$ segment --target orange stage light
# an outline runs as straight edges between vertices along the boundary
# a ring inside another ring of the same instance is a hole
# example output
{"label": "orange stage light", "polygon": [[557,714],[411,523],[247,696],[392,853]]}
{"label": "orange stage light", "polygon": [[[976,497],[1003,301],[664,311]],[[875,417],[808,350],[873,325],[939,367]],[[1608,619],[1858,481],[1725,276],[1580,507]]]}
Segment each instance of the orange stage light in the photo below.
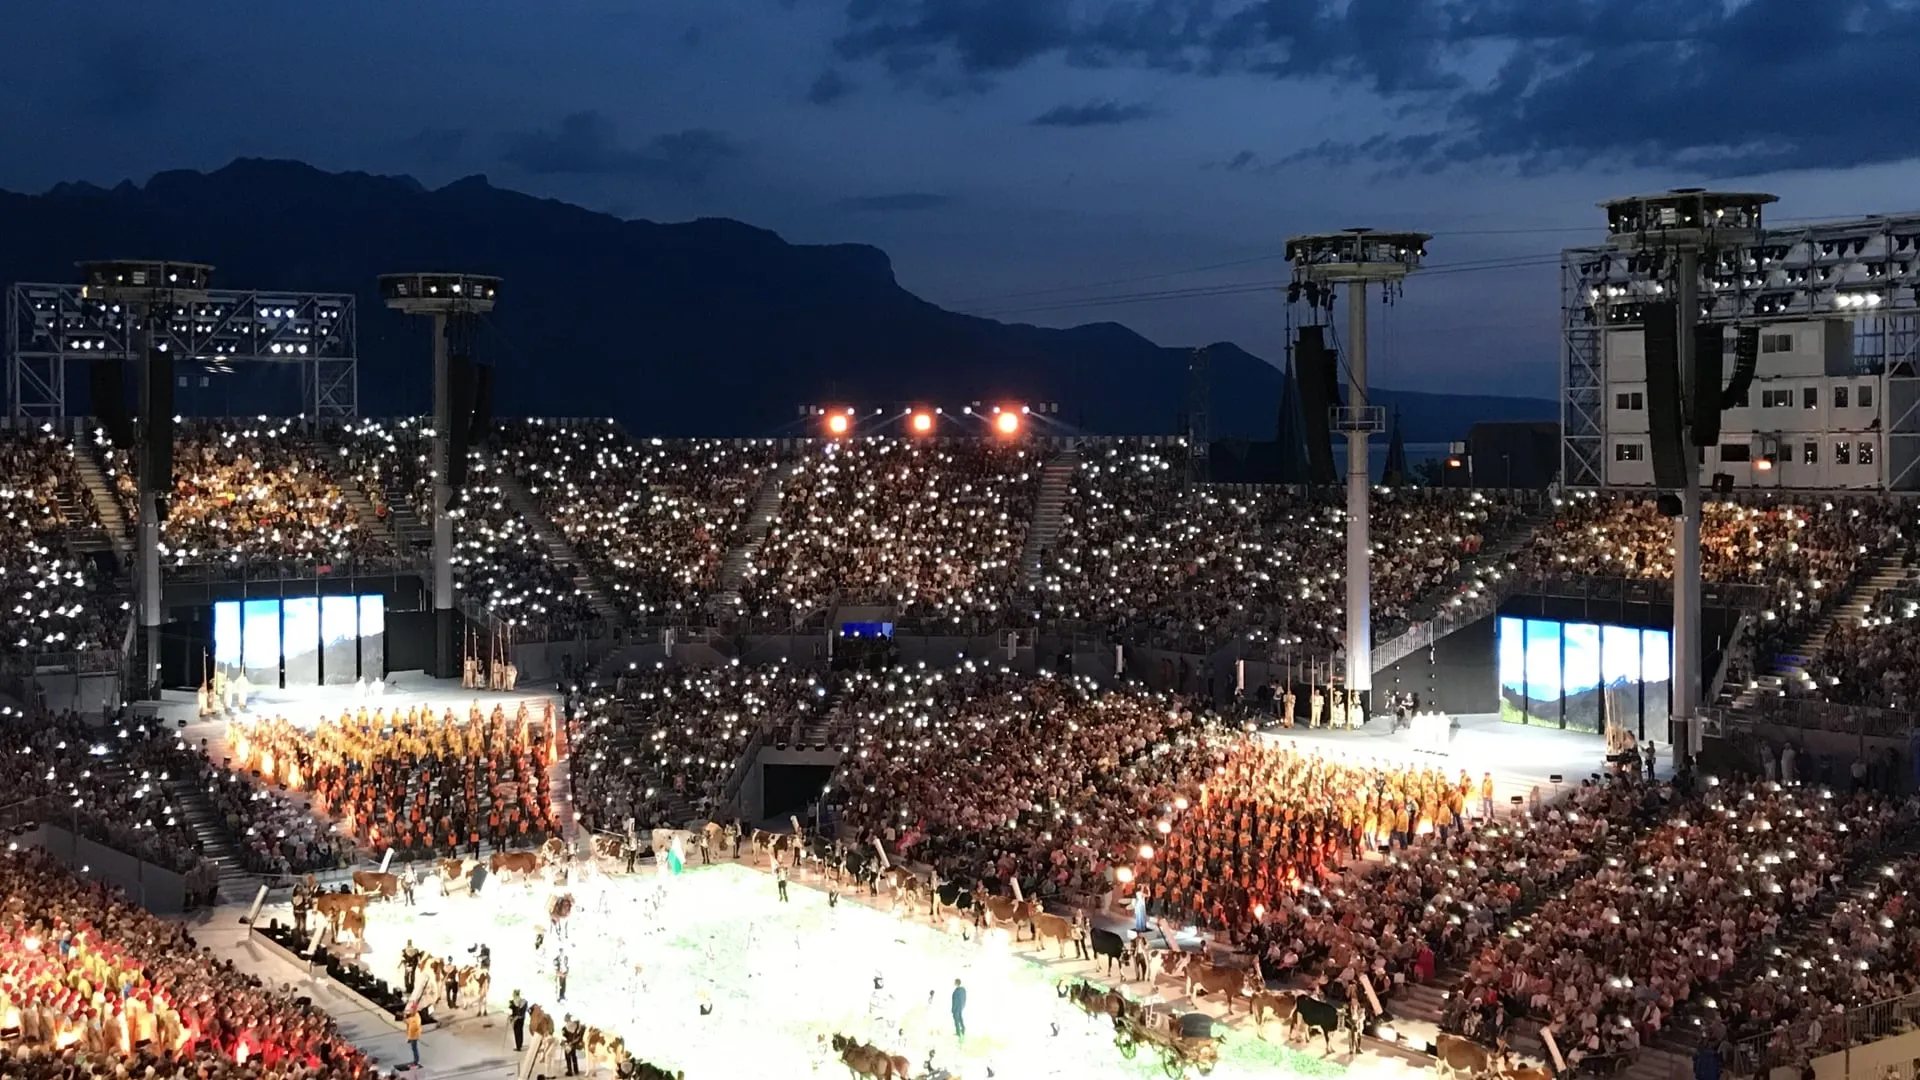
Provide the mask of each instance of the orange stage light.
{"label": "orange stage light", "polygon": [[846,434],[850,427],[850,419],[846,414],[837,412],[830,415],[827,419],[827,429],[831,435],[838,436]]}
{"label": "orange stage light", "polygon": [[1017,433],[1020,427],[1020,419],[1018,413],[1002,410],[995,419],[995,426],[1002,435],[1012,435]]}
{"label": "orange stage light", "polygon": [[926,434],[931,432],[933,428],[933,418],[931,414],[924,412],[914,412],[911,418],[911,429],[918,434]]}

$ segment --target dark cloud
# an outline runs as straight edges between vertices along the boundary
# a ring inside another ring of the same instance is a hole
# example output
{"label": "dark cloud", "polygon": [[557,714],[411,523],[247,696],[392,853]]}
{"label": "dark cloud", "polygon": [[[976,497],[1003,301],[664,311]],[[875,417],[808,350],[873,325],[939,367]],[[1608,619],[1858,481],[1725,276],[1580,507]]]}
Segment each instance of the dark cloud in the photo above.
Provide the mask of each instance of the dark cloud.
{"label": "dark cloud", "polygon": [[612,121],[597,111],[589,110],[566,115],[554,129],[519,133],[510,137],[501,160],[533,175],[607,175],[640,176],[683,185],[698,185],[712,178],[716,172],[740,156],[740,149],[723,134],[704,128],[657,135],[638,149],[623,145]]}
{"label": "dark cloud", "polygon": [[988,85],[993,78],[1049,56],[1079,67],[1139,69],[1204,76],[1251,74],[1278,80],[1315,79],[1364,89],[1389,101],[1388,134],[1317,148],[1310,157],[1377,163],[1384,170],[1428,171],[1463,162],[1505,160],[1530,173],[1608,163],[1724,175],[1803,167],[1839,168],[1906,159],[1920,152],[1920,109],[1911,108],[1907,74],[1920,47],[1920,0],[1552,0],[972,0],[845,0],[846,26],[835,45],[842,59],[875,62],[900,82],[944,92]]}
{"label": "dark cloud", "polygon": [[1036,126],[1069,127],[1086,127],[1120,125],[1148,118],[1155,112],[1147,103],[1122,103],[1110,100],[1074,105],[1060,105],[1033,118],[1030,123]]}
{"label": "dark cloud", "polygon": [[920,192],[903,192],[897,193],[852,197],[840,201],[837,205],[843,210],[858,212],[911,212],[938,209],[952,205],[956,200],[950,195]]}
{"label": "dark cloud", "polygon": [[806,99],[809,103],[820,106],[831,105],[841,100],[851,92],[852,86],[837,69],[827,68],[814,81],[807,92]]}

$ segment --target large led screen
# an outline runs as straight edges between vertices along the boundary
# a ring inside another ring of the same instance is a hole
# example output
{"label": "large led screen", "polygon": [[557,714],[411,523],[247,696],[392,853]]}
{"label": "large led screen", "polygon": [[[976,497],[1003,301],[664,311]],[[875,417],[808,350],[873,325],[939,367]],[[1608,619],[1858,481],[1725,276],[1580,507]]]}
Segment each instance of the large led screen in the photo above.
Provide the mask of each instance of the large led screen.
{"label": "large led screen", "polygon": [[240,605],[238,601],[217,602],[213,607],[214,663],[221,669],[230,674],[240,666],[242,654],[242,625]]}
{"label": "large led screen", "polygon": [[320,679],[320,651],[321,647],[320,602],[318,597],[289,598],[283,602],[283,629],[284,685],[289,688],[318,686]]}
{"label": "large led screen", "polygon": [[320,627],[323,682],[328,685],[352,684],[358,676],[358,598],[353,596],[325,596],[320,599]]}
{"label": "large led screen", "polygon": [[384,617],[384,597],[377,595],[358,596],[359,609],[360,675],[370,680],[385,678]]}
{"label": "large led screen", "polygon": [[1596,733],[1601,730],[1602,714],[1602,670],[1601,627],[1595,624],[1574,623],[1563,626],[1563,713],[1566,728]]}
{"label": "large led screen", "polygon": [[1496,651],[1502,719],[1512,722],[1598,733],[1615,723],[1642,737],[1666,738],[1671,636],[1666,630],[1503,617],[1496,622]]}
{"label": "large led screen", "polygon": [[255,687],[279,687],[281,655],[281,605],[279,600],[247,600],[241,604],[242,626],[242,662],[246,678]]}

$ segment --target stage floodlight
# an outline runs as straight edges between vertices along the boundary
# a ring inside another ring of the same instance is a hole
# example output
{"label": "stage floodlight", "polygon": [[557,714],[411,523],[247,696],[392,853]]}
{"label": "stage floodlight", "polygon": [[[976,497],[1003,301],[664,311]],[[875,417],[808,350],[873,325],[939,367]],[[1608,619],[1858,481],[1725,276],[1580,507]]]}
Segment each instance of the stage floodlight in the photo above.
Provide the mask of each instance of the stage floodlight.
{"label": "stage floodlight", "polygon": [[836,437],[845,435],[851,427],[851,421],[848,415],[842,412],[834,412],[828,416],[826,426],[829,434]]}
{"label": "stage floodlight", "polygon": [[910,425],[913,432],[922,435],[931,433],[934,426],[933,415],[925,411],[916,411],[911,416]]}
{"label": "stage floodlight", "polygon": [[995,419],[995,426],[999,433],[1005,436],[1011,436],[1019,432],[1021,423],[1020,414],[1010,411],[1001,411]]}

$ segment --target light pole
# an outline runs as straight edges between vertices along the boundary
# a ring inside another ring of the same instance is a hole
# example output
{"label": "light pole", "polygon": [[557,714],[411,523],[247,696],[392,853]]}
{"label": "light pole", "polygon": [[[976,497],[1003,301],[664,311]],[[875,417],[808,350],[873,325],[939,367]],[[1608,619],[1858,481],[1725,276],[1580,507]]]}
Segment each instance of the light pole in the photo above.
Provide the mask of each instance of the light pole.
{"label": "light pole", "polygon": [[1430,235],[1416,232],[1381,232],[1361,227],[1330,233],[1299,235],[1286,242],[1286,257],[1292,265],[1295,285],[1345,286],[1348,322],[1347,339],[1348,404],[1332,408],[1329,427],[1347,435],[1347,490],[1345,624],[1345,678],[1349,694],[1371,691],[1370,588],[1370,436],[1386,429],[1385,408],[1370,403],[1367,370],[1369,285],[1377,285],[1383,301],[1392,302],[1406,276],[1420,268]]}
{"label": "light pole", "polygon": [[458,345],[465,359],[477,318],[493,309],[500,279],[488,276],[453,273],[384,274],[378,281],[386,306],[410,315],[431,317],[433,324],[434,427],[431,440],[433,520],[432,589],[435,617],[435,677],[444,678],[455,676],[454,621],[455,602],[452,567],[453,531],[453,501],[451,435],[454,425],[471,423],[472,400],[455,403],[451,375],[453,345]]}
{"label": "light pole", "polygon": [[[1662,194],[1621,198],[1600,204],[1608,215],[1608,247],[1635,255],[1645,265],[1671,267],[1678,354],[1678,382],[1681,400],[1673,405],[1682,431],[1682,466],[1674,528],[1674,624],[1671,642],[1672,695],[1670,742],[1697,754],[1702,740],[1696,717],[1703,686],[1701,671],[1701,586],[1700,531],[1703,511],[1699,438],[1706,434],[1693,429],[1697,395],[1712,395],[1711,407],[1718,409],[1719,386],[1695,386],[1695,334],[1703,316],[1700,294],[1702,260],[1758,242],[1763,235],[1761,207],[1777,200],[1770,194],[1717,192],[1685,187]],[[1654,285],[1656,295],[1665,295],[1665,282]]]}

